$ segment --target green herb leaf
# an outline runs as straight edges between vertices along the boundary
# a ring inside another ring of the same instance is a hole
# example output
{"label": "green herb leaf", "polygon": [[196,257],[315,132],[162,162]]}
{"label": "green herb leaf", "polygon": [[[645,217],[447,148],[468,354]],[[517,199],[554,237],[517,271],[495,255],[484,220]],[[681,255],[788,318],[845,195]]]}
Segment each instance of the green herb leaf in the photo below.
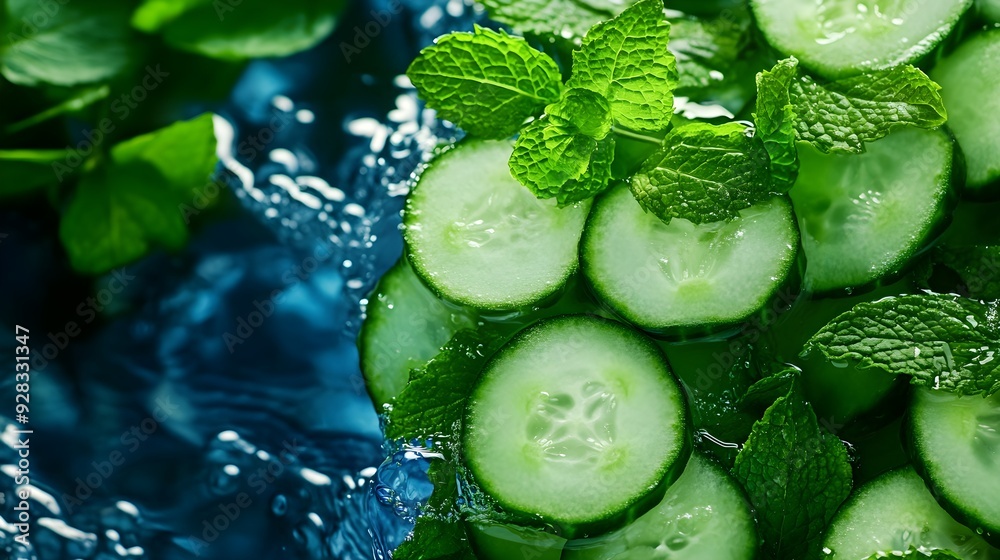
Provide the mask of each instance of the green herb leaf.
{"label": "green herb leaf", "polygon": [[51,164],[61,160],[67,155],[64,150],[0,150],[0,177],[4,178],[0,184],[0,198],[21,195],[42,187],[55,184],[57,180]]}
{"label": "green herb leaf", "polygon": [[770,158],[770,166],[775,190],[786,191],[794,184],[798,173],[799,163],[796,146],[796,114],[790,96],[790,89],[797,76],[797,59],[791,58],[780,61],[772,70],[759,73],[756,80],[758,92],[755,111],[753,116],[757,129],[757,134],[762,140]]}
{"label": "green herb leaf", "polygon": [[771,187],[767,152],[759,138],[748,136],[746,125],[738,123],[729,123],[718,126],[701,123],[693,123],[672,130],[663,140],[663,147],[647,159],[632,180],[631,189],[641,206],[668,224],[672,218],[684,218],[696,224],[733,219],[739,215],[739,211],[771,196]]}
{"label": "green herb leaf", "polygon": [[393,560],[477,560],[471,549],[465,525],[458,517],[456,510],[456,502],[458,495],[456,476],[456,460],[452,456],[439,459],[432,459],[427,473],[429,481],[433,484],[432,494],[417,520],[413,532],[397,549],[393,555]]}
{"label": "green herb leaf", "polygon": [[0,51],[1,73],[13,83],[29,86],[45,83],[66,86],[111,79],[124,70],[128,64],[130,50],[129,3],[116,0],[96,0],[43,4],[35,0],[7,0],[4,35],[6,44]]}
{"label": "green herb leaf", "polygon": [[996,302],[988,304],[951,295],[920,294],[887,298],[874,302],[862,303],[834,319],[813,336],[804,347],[803,356],[817,348],[831,361],[857,360],[862,368],[876,367],[892,374],[911,376],[911,384],[967,395],[984,394],[988,396],[1000,390],[1000,329]]}
{"label": "green herb leaf", "polygon": [[778,398],[755,424],[749,437],[736,459],[732,474],[743,485],[757,514],[764,548],[771,558],[810,558],[810,542],[819,537],[852,488],[852,473],[845,447],[838,438],[821,428],[814,412],[802,395],[796,382],[787,395]]}
{"label": "green herb leaf", "polygon": [[608,102],[600,95],[585,89],[569,89],[559,102],[546,107],[546,115],[525,127],[518,138],[509,162],[511,174],[540,198],[556,198],[560,205],[566,205],[590,198],[606,189],[611,179],[611,165],[614,158],[615,138],[609,135],[611,128],[611,114]]}
{"label": "green herb leaf", "polygon": [[160,31],[168,43],[174,47],[214,58],[228,60],[284,56],[307,49],[317,44],[331,33],[345,4],[342,0],[317,1],[311,0],[285,0],[278,2],[267,0],[242,0],[238,3],[207,0],[183,0],[179,2],[166,2],[162,0],[147,0],[136,11],[132,20],[134,26],[147,32]]}
{"label": "green herb leaf", "polygon": [[798,118],[797,129],[798,137],[824,152],[859,153],[864,152],[864,143],[877,140],[887,135],[896,127],[910,125],[926,128],[935,128],[945,123],[947,115],[940,92],[941,88],[920,70],[910,65],[904,65],[878,72],[851,77],[825,84],[820,84],[805,75],[791,85],[791,98]]}
{"label": "green herb leaf", "polygon": [[602,9],[584,0],[482,0],[492,20],[506,24],[523,33],[542,35],[554,35],[568,38],[583,37],[592,26],[611,17],[614,13]]}
{"label": "green herb leaf", "polygon": [[446,437],[454,436],[463,413],[466,399],[473,389],[485,360],[494,352],[501,342],[501,337],[492,330],[484,328],[476,331],[467,329],[458,331],[442,349],[438,355],[421,368],[411,370],[409,382],[393,403],[385,430],[386,438],[408,440],[442,435]]}
{"label": "green herb leaf", "polygon": [[587,34],[580,49],[573,53],[572,75],[567,86],[594,90],[609,101],[614,122],[627,129],[642,132],[656,132],[666,129],[673,114],[673,91],[679,81],[674,56],[668,49],[670,25],[664,16],[662,0],[640,0],[613,19],[594,26]]}
{"label": "green herb leaf", "polygon": [[797,370],[789,367],[776,372],[753,383],[739,401],[740,408],[763,409],[771,405],[780,397],[788,393],[798,374]]}
{"label": "green herb leaf", "polygon": [[215,141],[211,115],[203,115],[121,143],[111,148],[111,164],[83,176],[60,224],[60,235],[74,268],[84,273],[99,274],[141,257],[155,244],[174,249],[181,247],[187,238],[186,217],[183,211],[183,204],[191,204],[199,189],[206,185],[215,166]]}
{"label": "green herb leaf", "polygon": [[556,64],[549,56],[530,47],[524,39],[476,26],[474,33],[452,33],[439,38],[435,44],[424,49],[407,70],[407,74],[429,106],[437,110],[440,117],[454,122],[470,134],[486,138],[507,138],[517,132],[529,117],[538,115],[546,105],[558,100],[562,87],[561,78]]}

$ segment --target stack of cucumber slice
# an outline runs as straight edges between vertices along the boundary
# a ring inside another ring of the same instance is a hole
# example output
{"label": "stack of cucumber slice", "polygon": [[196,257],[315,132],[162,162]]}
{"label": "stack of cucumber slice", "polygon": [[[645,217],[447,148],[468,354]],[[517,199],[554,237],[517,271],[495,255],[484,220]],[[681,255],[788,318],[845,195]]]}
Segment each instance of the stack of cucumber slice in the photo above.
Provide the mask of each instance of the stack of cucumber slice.
{"label": "stack of cucumber slice", "polygon": [[[861,560],[886,557],[1000,560],[1000,372],[998,306],[968,298],[986,312],[939,318],[931,307],[897,318],[895,299],[981,294],[1000,284],[1000,203],[1000,114],[1000,31],[979,28],[993,3],[968,0],[747,0],[761,50],[774,57],[795,56],[802,65],[801,84],[821,84],[909,64],[920,65],[939,83],[949,117],[944,127],[891,126],[878,139],[857,139],[860,153],[827,153],[801,141],[787,187],[741,205],[729,220],[665,219],[632,196],[626,168],[645,159],[659,140],[609,125],[614,108],[585,127],[538,116],[562,158],[584,145],[599,158],[600,134],[620,134],[614,181],[593,197],[541,200],[507,164],[517,158],[514,139],[468,138],[437,153],[412,187],[404,214],[405,254],[370,296],[359,342],[362,367],[371,397],[389,422],[430,421],[437,431],[413,431],[412,441],[438,441],[447,468],[436,492],[453,492],[429,508],[430,530],[418,523],[413,539],[428,552],[406,549],[402,559],[587,560],[814,558]],[[451,341],[478,331],[493,342],[469,348],[450,370]],[[664,160],[662,171],[724,191],[729,186]],[[929,351],[941,359],[936,376],[918,369]],[[738,1],[703,5],[705,12],[740,10]],[[577,189],[588,179],[581,171],[566,183]],[[782,154],[772,150],[763,161],[779,166]]]}

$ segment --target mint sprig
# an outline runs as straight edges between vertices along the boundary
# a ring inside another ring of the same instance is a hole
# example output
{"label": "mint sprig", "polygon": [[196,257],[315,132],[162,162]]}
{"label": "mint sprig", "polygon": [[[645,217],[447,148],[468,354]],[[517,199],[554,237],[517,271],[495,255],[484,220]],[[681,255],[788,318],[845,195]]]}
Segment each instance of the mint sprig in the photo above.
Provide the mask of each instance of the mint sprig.
{"label": "mint sprig", "polygon": [[674,55],[668,49],[670,26],[666,19],[661,0],[640,0],[615,18],[596,25],[587,33],[580,48],[573,53],[572,75],[567,85],[591,90],[604,96],[610,104],[613,120],[619,126],[638,132],[656,132],[666,129],[673,114],[673,91],[679,82]]}
{"label": "mint sprig", "polygon": [[767,153],[763,143],[743,124],[734,122],[716,126],[703,123],[694,123],[673,129],[663,140],[663,147],[647,159],[631,181],[632,192],[642,207],[668,223],[674,218],[683,218],[697,224],[732,219],[738,216],[740,211],[772,196]]}
{"label": "mint sprig", "polygon": [[790,189],[798,176],[799,162],[795,144],[797,119],[796,111],[791,98],[792,82],[797,79],[797,60],[791,58],[779,62],[772,70],[759,73],[756,79],[758,96],[753,117],[757,127],[757,133],[763,142],[769,155],[771,173],[777,188],[783,191]]}
{"label": "mint sprig", "polygon": [[543,107],[558,100],[562,87],[559,69],[549,56],[534,49],[522,38],[476,26],[473,33],[452,33],[439,38],[435,44],[423,50],[407,69],[407,74],[428,105],[436,109],[441,117],[456,123],[470,134],[485,138],[506,138],[516,133],[528,118],[540,114]]}
{"label": "mint sprig", "polygon": [[821,427],[813,410],[802,394],[798,382],[794,382],[787,393],[776,400],[765,412],[763,418],[754,424],[751,434],[736,459],[732,474],[743,485],[756,512],[764,548],[772,558],[810,558],[809,543],[819,536],[851,490],[853,479],[846,448],[838,438]]}
{"label": "mint sprig", "polygon": [[910,376],[911,384],[967,395],[983,394],[988,396],[1000,391],[1000,327],[997,302],[986,303],[957,296],[926,293],[887,298],[878,301],[860,304],[834,319],[813,336],[805,345],[803,355],[818,349],[831,361],[842,362],[853,359],[863,368],[878,368],[892,374]]}
{"label": "mint sprig", "polygon": [[600,95],[585,89],[568,89],[560,101],[547,107],[545,116],[531,123],[521,131],[510,159],[511,174],[540,198],[556,198],[560,205],[570,204],[593,197],[605,189],[610,179],[615,143],[614,137],[609,135],[612,124],[610,104]]}
{"label": "mint sprig", "polygon": [[604,7],[604,2],[583,0],[483,0],[482,4],[486,7],[491,18],[497,21],[508,25],[524,33],[559,36],[568,38],[583,37],[592,26],[613,16],[614,12]]}
{"label": "mint sprig", "polygon": [[910,125],[925,128],[935,128],[947,122],[947,114],[940,92],[941,88],[920,70],[908,64],[826,83],[818,82],[809,76],[798,72],[796,59],[781,60],[770,72],[763,72],[758,78],[758,97],[755,118],[763,117],[765,134],[774,135],[771,129],[781,130],[781,140],[787,140],[787,133],[781,127],[794,112],[796,140],[809,143],[824,153],[863,153],[865,143],[878,140],[899,127]]}

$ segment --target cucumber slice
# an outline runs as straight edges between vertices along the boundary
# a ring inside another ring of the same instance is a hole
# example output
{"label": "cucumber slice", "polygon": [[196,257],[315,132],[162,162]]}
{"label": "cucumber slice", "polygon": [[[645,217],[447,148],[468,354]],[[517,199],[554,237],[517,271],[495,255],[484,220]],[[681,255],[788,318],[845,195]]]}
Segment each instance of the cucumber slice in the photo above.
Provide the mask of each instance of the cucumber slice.
{"label": "cucumber slice", "polygon": [[961,396],[929,389],[917,389],[912,400],[908,425],[910,434],[909,441],[918,469],[946,509],[996,543],[1000,545],[1000,392],[988,398],[980,396]]}
{"label": "cucumber slice", "polygon": [[654,560],[658,559],[681,560],[749,560],[756,557],[759,543],[754,517],[741,488],[723,469],[710,460],[698,454],[692,454],[683,474],[667,491],[660,503],[626,527],[607,535],[588,540],[570,541],[563,556],[563,560]]}
{"label": "cucumber slice", "polygon": [[410,370],[422,366],[437,354],[441,346],[448,342],[460,329],[476,327],[476,316],[474,312],[446,304],[437,298],[418,278],[405,260],[401,259],[380,280],[366,307],[366,318],[359,336],[359,351],[362,371],[369,392],[378,411],[400,393],[408,380]]}
{"label": "cucumber slice", "polygon": [[843,295],[874,287],[901,274],[906,264],[935,238],[947,225],[956,200],[953,187],[955,142],[947,132],[905,128],[869,145],[867,152],[859,155],[825,155],[804,144],[799,145],[801,165],[798,179],[790,193],[799,221],[807,263],[805,283],[807,288],[819,293]]}
{"label": "cucumber slice", "polygon": [[865,560],[877,553],[889,554],[894,551],[906,551],[912,546],[926,551],[938,549],[949,550],[964,559],[973,560],[996,559],[997,552],[972,530],[958,523],[938,504],[919,476],[909,466],[882,475],[856,490],[836,515],[824,539],[824,548],[829,549],[836,560]]}
{"label": "cucumber slice", "polygon": [[942,94],[948,114],[948,125],[955,135],[965,156],[967,169],[967,195],[977,198],[994,198],[1000,195],[1000,138],[997,133],[1000,128],[1000,82],[995,78],[1000,72],[1000,30],[992,30],[978,35],[961,44],[956,50],[938,63],[930,76],[942,86]]}
{"label": "cucumber slice", "polygon": [[802,64],[817,73],[832,79],[917,61],[936,47],[952,30],[974,0],[808,0],[751,0],[751,6],[759,27],[771,45],[783,53],[796,56]]}
{"label": "cucumber slice", "polygon": [[550,524],[569,539],[593,531],[607,530],[640,514],[662,496],[665,486],[676,478],[688,458],[690,443],[685,397],[677,381],[672,376],[661,352],[649,339],[617,322],[589,316],[565,316],[542,321],[523,331],[497,353],[485,367],[480,381],[468,401],[463,436],[465,459],[478,484],[507,511]]}
{"label": "cucumber slice", "polygon": [[598,200],[588,221],[581,246],[583,272],[600,298],[622,317],[647,330],[668,335],[699,329],[709,331],[723,330],[741,323],[763,308],[793,274],[799,248],[799,235],[787,198],[779,197],[742,211],[741,217],[733,221],[696,225],[684,219],[675,219],[668,225],[643,210],[626,187],[620,185]]}
{"label": "cucumber slice", "polygon": [[441,296],[457,303],[484,310],[507,311],[524,308],[555,294],[575,271],[578,263],[577,246],[589,208],[589,201],[559,209],[554,199],[540,200],[511,177],[507,163],[513,148],[508,141],[471,141],[463,142],[434,159],[423,173],[407,201],[404,219],[408,256],[416,272]]}

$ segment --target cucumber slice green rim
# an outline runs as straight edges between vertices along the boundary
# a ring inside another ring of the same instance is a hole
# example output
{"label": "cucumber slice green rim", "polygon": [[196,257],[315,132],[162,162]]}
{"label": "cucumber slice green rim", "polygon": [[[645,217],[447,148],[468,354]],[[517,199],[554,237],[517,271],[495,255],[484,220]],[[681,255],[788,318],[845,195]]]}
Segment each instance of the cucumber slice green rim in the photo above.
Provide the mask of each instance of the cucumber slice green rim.
{"label": "cucumber slice green rim", "polygon": [[1000,74],[1000,30],[991,30],[975,36],[965,41],[953,52],[937,63],[930,76],[943,87],[941,91],[948,114],[948,125],[960,144],[965,157],[967,169],[967,188],[964,196],[979,199],[997,199],[1000,195],[1000,137],[997,133],[1000,128],[1000,84],[995,77]]}
{"label": "cucumber slice green rim", "polygon": [[972,530],[958,523],[938,504],[917,473],[910,467],[904,467],[884,474],[855,490],[833,519],[824,538],[824,548],[829,550],[837,560],[865,560],[877,553],[889,554],[895,551],[906,551],[912,547],[928,551],[938,549],[950,551],[965,559],[987,560],[997,558],[997,552]]}
{"label": "cucumber slice green rim", "polygon": [[545,320],[520,332],[489,361],[467,404],[463,433],[464,458],[477,483],[508,512],[554,527],[563,537],[572,538],[609,530],[638,516],[660,499],[666,486],[676,479],[687,460],[691,447],[686,397],[657,346],[651,340],[620,323],[591,316],[564,316]]}
{"label": "cucumber slice green rim", "polygon": [[403,257],[381,279],[369,299],[366,309],[366,316],[358,340],[361,369],[370,395],[378,411],[401,392],[408,380],[410,370],[422,366],[437,354],[459,329],[476,327],[476,315],[473,311],[450,305],[440,300],[423,284]]}
{"label": "cucumber slice green rim", "polygon": [[974,0],[751,0],[750,4],[760,29],[771,46],[783,53],[796,56],[804,66],[825,77],[835,79],[908,63],[915,63],[933,50],[949,35],[972,4]]}
{"label": "cucumber slice green rim", "polygon": [[582,271],[598,297],[625,320],[648,331],[669,337],[703,331],[712,333],[738,326],[767,305],[781,289],[794,281],[799,248],[799,232],[787,197],[777,197],[742,211],[740,217],[733,221],[696,225],[686,220],[676,218],[667,224],[644,212],[626,187],[620,185],[598,199],[588,220],[581,246]]}
{"label": "cucumber slice green rim", "polygon": [[972,528],[983,531],[983,537],[1000,546],[1000,393],[987,398],[980,396],[959,396],[941,391],[921,388],[915,391],[911,402],[907,425],[909,447],[918,471],[946,509]]}
{"label": "cucumber slice green rim", "polygon": [[628,559],[701,560],[706,559],[751,560],[758,555],[759,540],[753,512],[741,487],[719,465],[698,453],[693,453],[680,478],[668,488],[662,500],[649,511],[624,528],[600,537],[568,542],[562,560],[623,560]]}
{"label": "cucumber slice green rim", "polygon": [[508,161],[513,149],[510,141],[463,141],[437,156],[421,174],[406,203],[404,230],[408,258],[418,275],[441,297],[456,303],[487,311],[510,311],[524,309],[557,293],[578,268],[577,247],[590,204],[589,200],[559,209],[554,199],[540,200],[510,175]]}
{"label": "cucumber slice green rim", "polygon": [[867,152],[857,155],[825,155],[804,144],[799,145],[801,165],[798,179],[790,193],[799,222],[807,263],[805,278],[806,288],[822,295],[856,294],[890,282],[905,272],[907,265],[946,228],[957,201],[957,191],[964,179],[955,141],[946,131],[904,128],[868,145]]}

